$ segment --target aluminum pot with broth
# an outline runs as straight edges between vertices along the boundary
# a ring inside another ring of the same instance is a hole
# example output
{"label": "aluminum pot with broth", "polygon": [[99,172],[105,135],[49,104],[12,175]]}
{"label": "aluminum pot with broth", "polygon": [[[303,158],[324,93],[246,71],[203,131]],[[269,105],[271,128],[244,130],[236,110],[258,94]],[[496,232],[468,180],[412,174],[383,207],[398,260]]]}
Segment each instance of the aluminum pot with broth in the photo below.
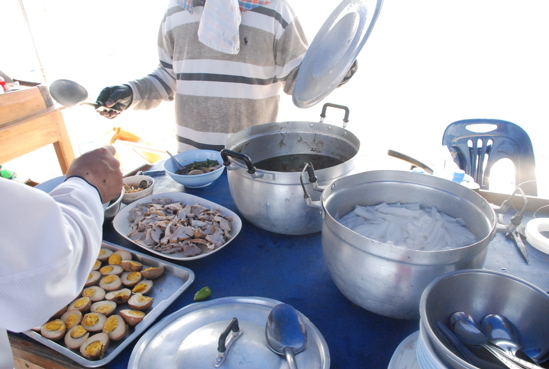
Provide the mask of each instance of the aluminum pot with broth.
{"label": "aluminum pot with broth", "polygon": [[[250,222],[262,229],[276,233],[291,235],[301,235],[319,232],[322,228],[322,216],[320,210],[309,207],[303,199],[303,190],[300,179],[306,161],[313,164],[319,185],[326,185],[336,179],[351,173],[355,166],[355,159],[360,147],[360,142],[354,134],[344,128],[319,122],[297,122],[291,121],[258,125],[231,135],[226,145],[226,149],[221,152],[227,172],[231,195],[240,213]],[[311,183],[306,183],[307,189],[314,193]],[[320,192],[316,191],[316,199],[320,197]]]}

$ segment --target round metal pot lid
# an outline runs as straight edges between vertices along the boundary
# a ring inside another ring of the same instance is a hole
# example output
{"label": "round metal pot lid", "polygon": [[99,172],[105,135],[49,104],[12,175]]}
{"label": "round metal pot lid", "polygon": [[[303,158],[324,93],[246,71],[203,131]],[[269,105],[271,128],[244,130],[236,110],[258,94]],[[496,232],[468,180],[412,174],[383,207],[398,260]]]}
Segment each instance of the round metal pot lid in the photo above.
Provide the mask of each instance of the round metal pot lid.
{"label": "round metal pot lid", "polygon": [[[273,307],[282,302],[260,297],[227,297],[188,305],[163,319],[148,330],[136,344],[129,360],[128,368],[150,369],[156,367],[166,369],[200,369],[204,368],[243,369],[278,369],[288,367],[285,358],[271,351],[265,339],[265,327],[267,318]],[[306,326],[308,339],[306,349],[295,356],[299,369],[330,369],[330,357],[327,345],[321,333],[304,315],[300,313]],[[220,360],[219,346],[221,340],[225,343],[225,349]],[[236,317],[238,327],[235,332],[234,321]],[[222,333],[227,333],[226,338],[220,339]]]}
{"label": "round metal pot lid", "polygon": [[358,55],[368,38],[374,26],[381,8],[382,0],[343,0],[327,19],[313,40],[300,67],[296,80],[296,84],[293,93],[293,103],[300,108],[308,108],[313,106],[330,94],[341,82]]}

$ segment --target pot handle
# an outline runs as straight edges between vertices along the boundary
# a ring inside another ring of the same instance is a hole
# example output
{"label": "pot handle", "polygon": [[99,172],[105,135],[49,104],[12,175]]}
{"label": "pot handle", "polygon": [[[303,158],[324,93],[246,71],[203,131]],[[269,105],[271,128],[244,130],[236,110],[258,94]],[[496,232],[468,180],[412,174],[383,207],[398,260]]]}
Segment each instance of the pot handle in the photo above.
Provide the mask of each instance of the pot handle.
{"label": "pot handle", "polygon": [[341,109],[345,111],[345,113],[343,121],[343,128],[345,129],[349,120],[349,115],[350,111],[348,107],[341,105],[334,104],[330,103],[325,103],[323,106],[322,111],[320,116],[321,118],[320,122],[323,123],[326,116],[326,111],[328,107],[331,107]]}
{"label": "pot handle", "polygon": [[309,182],[313,184],[313,189],[321,191],[323,190],[319,188],[317,178],[315,174],[313,164],[310,162],[306,162],[304,167],[300,175],[300,181],[304,194],[304,199],[307,205],[312,207],[321,208],[320,205],[317,205],[318,201],[314,202],[312,201],[310,196],[305,186],[303,178],[306,171],[309,176]]}
{"label": "pot handle", "polygon": [[256,171],[256,167],[252,164],[251,159],[247,155],[230,150],[226,149],[222,149],[220,152],[221,155],[223,160],[223,164],[228,167],[231,163],[229,159],[229,156],[243,161],[246,165],[248,169],[248,173],[253,175]]}

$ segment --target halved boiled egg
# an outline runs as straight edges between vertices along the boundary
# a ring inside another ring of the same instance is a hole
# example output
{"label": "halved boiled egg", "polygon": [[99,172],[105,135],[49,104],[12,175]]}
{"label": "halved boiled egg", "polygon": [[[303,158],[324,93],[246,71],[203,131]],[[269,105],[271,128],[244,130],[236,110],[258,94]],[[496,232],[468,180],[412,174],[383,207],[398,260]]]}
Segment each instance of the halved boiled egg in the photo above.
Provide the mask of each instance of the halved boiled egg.
{"label": "halved boiled egg", "polygon": [[107,334],[111,340],[116,341],[123,339],[126,334],[127,330],[127,325],[123,318],[119,315],[114,314],[108,317],[104,325],[102,332]]}
{"label": "halved boiled egg", "polygon": [[128,325],[133,326],[137,325],[138,323],[142,321],[146,314],[146,313],[140,310],[130,309],[124,309],[119,312],[119,313],[123,318],[126,322]]}
{"label": "halved boiled egg", "polygon": [[143,295],[139,293],[132,295],[128,301],[129,306],[133,308],[133,309],[142,310],[148,309],[152,304],[154,299],[153,297]]}
{"label": "halved boiled egg", "polygon": [[60,319],[65,323],[66,327],[66,329],[70,330],[73,327],[77,325],[81,322],[82,318],[83,315],[81,311],[76,309],[71,309],[73,310],[68,310],[62,315]]}
{"label": "halved boiled egg", "polygon": [[85,287],[90,287],[88,286],[96,285],[100,278],[101,278],[101,274],[100,272],[96,270],[92,270],[89,274],[87,280],[85,284]]}
{"label": "halved boiled egg", "polygon": [[82,319],[81,324],[84,328],[91,332],[97,332],[101,331],[107,318],[105,315],[98,313],[88,313],[84,315]]}
{"label": "halved boiled egg", "polygon": [[161,276],[164,272],[164,266],[160,266],[162,267],[149,267],[142,270],[141,272],[144,278],[149,279],[155,279]]}
{"label": "halved boiled egg", "polygon": [[66,346],[71,349],[76,349],[80,347],[83,343],[89,336],[89,332],[81,325],[76,325],[67,331],[66,336],[65,334],[64,341]]}
{"label": "halved boiled egg", "polygon": [[104,315],[108,317],[109,316],[114,312],[117,306],[117,304],[113,301],[109,301],[103,300],[105,301],[99,301],[92,304],[90,308],[90,311],[94,313],[99,313]]}
{"label": "halved boiled egg", "polygon": [[106,261],[113,252],[113,251],[110,250],[105,248],[101,248],[99,254],[97,258],[100,261]]}
{"label": "halved boiled egg", "polygon": [[66,326],[64,322],[60,319],[56,319],[51,321],[50,321],[42,326],[40,331],[41,335],[47,338],[55,341],[61,339],[64,335],[66,331]]}
{"label": "halved boiled egg", "polygon": [[101,332],[87,338],[80,347],[80,352],[85,359],[96,360],[102,358],[110,342],[109,336],[105,333]]}
{"label": "halved boiled egg", "polygon": [[133,287],[132,292],[135,293],[140,293],[144,295],[146,294],[152,289],[153,285],[153,281],[151,280],[143,279]]}
{"label": "halved boiled egg", "polygon": [[89,297],[92,302],[95,302],[103,300],[105,296],[106,292],[104,289],[98,286],[92,286],[83,289],[82,294],[81,292],[82,297]]}
{"label": "halved boiled egg", "polygon": [[122,284],[126,286],[127,287],[132,287],[142,280],[143,276],[142,276],[141,272],[136,271],[134,272],[126,272],[122,273],[121,278]]}
{"label": "halved boiled egg", "polygon": [[123,250],[118,250],[109,256],[108,260],[108,264],[113,265],[120,265],[122,260],[132,260],[132,256],[130,252]]}
{"label": "halved boiled egg", "polygon": [[121,278],[117,275],[116,274],[112,274],[104,277],[99,281],[99,286],[105,290],[108,291],[112,291],[120,289],[122,286]]}
{"label": "halved boiled egg", "polygon": [[121,288],[123,289],[108,292],[105,296],[105,300],[113,301],[117,304],[123,304],[127,302],[131,295],[131,290],[130,290],[126,288]]}
{"label": "halved boiled egg", "polygon": [[89,297],[80,297],[75,300],[69,305],[67,310],[78,310],[82,312],[82,313],[86,313],[89,309],[91,305],[91,301]]}
{"label": "halved boiled egg", "polygon": [[134,271],[140,271],[144,268],[143,264],[137,261],[131,260],[122,260],[120,265],[124,270],[129,272]]}
{"label": "halved boiled egg", "polygon": [[124,270],[120,265],[105,265],[99,269],[99,272],[104,276],[114,274],[120,275]]}

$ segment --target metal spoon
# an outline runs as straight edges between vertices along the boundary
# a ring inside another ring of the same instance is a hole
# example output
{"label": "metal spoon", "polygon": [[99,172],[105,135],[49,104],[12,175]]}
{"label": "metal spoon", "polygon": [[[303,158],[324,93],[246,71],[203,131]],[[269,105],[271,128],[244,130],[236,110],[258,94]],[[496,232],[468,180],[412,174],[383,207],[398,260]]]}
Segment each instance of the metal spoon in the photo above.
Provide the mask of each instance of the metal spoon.
{"label": "metal spoon", "polygon": [[482,347],[491,354],[499,361],[510,369],[520,369],[522,368],[519,364],[515,364],[514,362],[493,352],[490,348],[488,344],[489,343],[487,338],[484,334],[476,325],[464,320],[459,320],[454,324],[453,330],[456,336],[466,345],[470,347]]}
{"label": "metal spoon", "polygon": [[88,93],[85,88],[76,82],[66,79],[60,79],[51,83],[49,87],[49,91],[52,97],[60,104],[66,107],[72,107],[78,105],[88,105],[92,106],[96,109],[119,112],[118,110],[106,107],[106,106],[96,103],[87,102],[85,101],[88,97]]}
{"label": "metal spoon", "polygon": [[497,314],[487,314],[481,321],[481,328],[485,335],[491,343],[505,350],[510,354],[535,363],[532,359],[522,351],[522,346],[515,326],[504,316]]}
{"label": "metal spoon", "polygon": [[166,151],[171,158],[174,163],[178,168],[179,171],[184,171],[185,169],[175,158],[167,149]]}
{"label": "metal spoon", "polygon": [[517,357],[500,348],[497,346],[490,344],[489,340],[476,324],[472,324],[469,322],[461,320],[456,322],[453,328],[455,334],[463,343],[471,347],[480,346],[490,353],[510,369],[520,369],[522,368],[537,369],[542,367]]}
{"label": "metal spoon", "polygon": [[521,347],[516,330],[512,323],[506,318],[497,314],[487,314],[481,321],[482,330],[490,342],[516,356],[517,352]]}
{"label": "metal spoon", "polygon": [[297,365],[294,356],[304,350],[306,345],[307,339],[306,327],[299,313],[291,306],[287,304],[279,304],[273,308],[268,317],[265,330],[265,336],[271,350],[280,355],[285,356],[290,369],[297,369]]}

